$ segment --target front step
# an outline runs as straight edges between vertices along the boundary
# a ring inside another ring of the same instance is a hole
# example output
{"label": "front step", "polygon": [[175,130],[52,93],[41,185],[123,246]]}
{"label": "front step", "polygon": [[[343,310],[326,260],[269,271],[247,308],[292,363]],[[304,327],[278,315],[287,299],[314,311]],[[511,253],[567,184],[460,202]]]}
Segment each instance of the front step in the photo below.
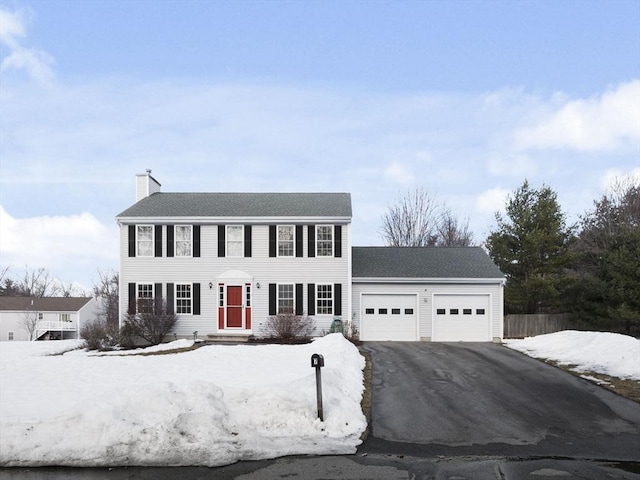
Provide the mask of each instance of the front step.
{"label": "front step", "polygon": [[205,342],[210,343],[244,343],[248,342],[250,336],[248,335],[236,334],[238,335],[231,334],[227,335],[223,335],[208,334],[206,337]]}

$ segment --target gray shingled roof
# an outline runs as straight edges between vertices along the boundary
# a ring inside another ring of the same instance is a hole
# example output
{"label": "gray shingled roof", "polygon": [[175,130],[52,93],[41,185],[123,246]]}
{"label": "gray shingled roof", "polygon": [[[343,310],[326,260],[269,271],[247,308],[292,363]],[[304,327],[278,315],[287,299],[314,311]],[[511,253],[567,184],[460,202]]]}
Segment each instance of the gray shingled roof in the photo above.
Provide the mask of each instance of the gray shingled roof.
{"label": "gray shingled roof", "polygon": [[155,193],[141,200],[121,213],[116,217],[272,217],[292,217],[296,216],[307,217],[352,217],[350,194],[346,193]]}
{"label": "gray shingled roof", "polygon": [[352,274],[354,278],[494,278],[505,278],[502,273],[481,247],[353,247]]}
{"label": "gray shingled roof", "polygon": [[89,302],[92,298],[78,297],[30,297],[8,296],[0,296],[0,311],[24,311],[28,310],[44,312],[75,312],[79,310]]}

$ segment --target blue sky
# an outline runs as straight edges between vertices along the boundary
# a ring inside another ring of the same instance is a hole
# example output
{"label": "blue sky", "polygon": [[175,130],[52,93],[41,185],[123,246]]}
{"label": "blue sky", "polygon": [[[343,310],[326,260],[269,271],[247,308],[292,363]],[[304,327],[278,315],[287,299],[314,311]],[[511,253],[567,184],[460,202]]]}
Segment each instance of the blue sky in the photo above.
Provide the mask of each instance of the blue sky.
{"label": "blue sky", "polygon": [[570,222],[592,206],[615,177],[634,175],[640,182],[640,1],[422,1],[298,1],[0,1],[0,263],[19,273],[26,265],[47,267],[60,278],[89,288],[97,269],[117,268],[118,248],[115,216],[134,202],[134,175],[150,167],[165,191],[351,191],[354,211],[353,244],[378,246],[380,217],[402,192],[423,186],[469,223],[478,243],[484,240],[494,225],[494,212],[504,205],[505,196],[528,179],[533,186],[548,185],[555,189]]}

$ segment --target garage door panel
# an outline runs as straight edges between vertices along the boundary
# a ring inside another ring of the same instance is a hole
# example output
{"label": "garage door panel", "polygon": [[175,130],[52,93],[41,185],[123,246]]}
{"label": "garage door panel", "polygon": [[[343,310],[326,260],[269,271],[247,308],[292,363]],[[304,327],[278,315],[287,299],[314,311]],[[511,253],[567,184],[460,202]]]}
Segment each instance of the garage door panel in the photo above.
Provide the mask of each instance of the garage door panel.
{"label": "garage door panel", "polygon": [[362,294],[363,311],[361,327],[361,339],[368,341],[417,341],[417,318],[416,295],[370,294]]}
{"label": "garage door panel", "polygon": [[467,341],[491,341],[489,310],[489,295],[434,295],[433,340],[446,342]]}

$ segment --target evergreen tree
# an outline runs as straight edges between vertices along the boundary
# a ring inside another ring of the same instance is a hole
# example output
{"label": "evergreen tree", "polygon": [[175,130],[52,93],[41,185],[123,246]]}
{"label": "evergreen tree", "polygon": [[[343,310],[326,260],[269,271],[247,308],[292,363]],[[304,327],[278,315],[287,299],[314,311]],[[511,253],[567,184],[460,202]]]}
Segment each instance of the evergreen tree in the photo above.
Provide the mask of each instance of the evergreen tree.
{"label": "evergreen tree", "polygon": [[539,189],[532,189],[526,179],[522,186],[509,196],[506,207],[506,217],[496,212],[497,229],[491,232],[486,241],[486,246],[491,257],[508,278],[505,288],[505,312],[510,313],[543,313],[561,309],[561,294],[565,269],[570,263],[572,256],[570,247],[573,240],[573,226],[567,226],[554,190],[546,186]]}

